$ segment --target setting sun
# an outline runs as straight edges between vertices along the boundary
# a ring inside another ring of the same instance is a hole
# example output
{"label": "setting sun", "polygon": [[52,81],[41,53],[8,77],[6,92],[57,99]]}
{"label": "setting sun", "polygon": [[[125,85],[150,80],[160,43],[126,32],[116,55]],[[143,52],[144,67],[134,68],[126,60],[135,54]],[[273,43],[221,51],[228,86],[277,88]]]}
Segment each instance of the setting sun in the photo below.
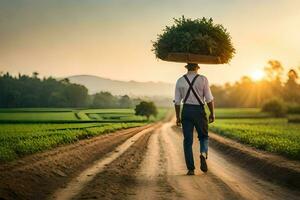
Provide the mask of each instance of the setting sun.
{"label": "setting sun", "polygon": [[257,81],[263,79],[264,75],[264,72],[261,70],[257,70],[251,73],[251,78],[255,81]]}

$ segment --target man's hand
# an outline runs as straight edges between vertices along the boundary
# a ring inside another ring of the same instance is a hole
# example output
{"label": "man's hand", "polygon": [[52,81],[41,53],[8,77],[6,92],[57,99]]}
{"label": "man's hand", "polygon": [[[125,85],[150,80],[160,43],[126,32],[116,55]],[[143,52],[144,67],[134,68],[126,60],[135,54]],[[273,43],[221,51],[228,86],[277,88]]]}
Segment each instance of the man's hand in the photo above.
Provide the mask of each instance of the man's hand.
{"label": "man's hand", "polygon": [[214,111],[214,101],[210,101],[212,102],[207,103],[210,113],[209,118],[209,123],[210,123],[214,122],[215,118]]}
{"label": "man's hand", "polygon": [[176,120],[176,124],[177,126],[181,126],[180,110],[180,105],[176,105],[175,103]]}
{"label": "man's hand", "polygon": [[176,125],[180,127],[181,125],[181,119],[179,118],[177,118],[176,123]]}
{"label": "man's hand", "polygon": [[209,118],[209,123],[211,123],[215,121],[215,115],[212,113],[210,113]]}

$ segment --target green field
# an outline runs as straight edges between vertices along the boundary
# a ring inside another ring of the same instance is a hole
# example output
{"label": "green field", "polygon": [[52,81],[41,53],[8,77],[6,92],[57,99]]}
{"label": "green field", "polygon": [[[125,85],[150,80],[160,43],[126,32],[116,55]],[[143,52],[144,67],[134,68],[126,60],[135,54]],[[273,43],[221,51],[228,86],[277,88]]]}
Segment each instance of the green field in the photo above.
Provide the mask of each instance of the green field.
{"label": "green field", "polygon": [[[90,122],[145,122],[147,117],[138,116],[134,115],[134,109],[67,109],[43,108],[39,109],[35,108],[30,109],[0,109],[0,123],[67,123]],[[167,109],[160,108],[157,118],[150,117],[150,120],[156,120],[163,116]]]}
{"label": "green field", "polygon": [[240,119],[241,118],[263,118],[270,117],[270,114],[262,112],[261,112],[259,108],[219,108],[215,110],[215,114],[218,119],[238,118]]}
{"label": "green field", "polygon": [[[214,123],[209,126],[211,131],[221,135],[238,141],[242,143],[247,144],[259,149],[279,154],[293,159],[300,160],[300,123],[289,123],[287,118],[271,118],[266,116],[268,115],[261,113],[258,118],[254,117],[259,113],[256,113],[255,109],[250,109],[250,112],[248,112],[244,109],[217,109],[216,113],[217,119]],[[245,117],[246,112],[249,117]],[[218,119],[218,115],[223,116]],[[232,117],[233,114],[236,117]],[[239,118],[239,114],[241,117]]]}
{"label": "green field", "polygon": [[[166,115],[168,109],[160,109],[157,118],[151,117],[150,121],[146,121],[146,117],[134,116],[134,109],[64,109],[46,108],[36,109],[0,109],[0,162],[12,160],[26,155],[50,149],[62,144],[71,143],[78,140],[120,129],[138,126],[161,119]],[[248,109],[230,108],[228,109],[216,109],[216,121],[209,126],[211,131],[224,136],[266,151],[277,153],[292,159],[300,160],[300,125],[299,121],[289,119],[299,119],[299,115],[289,116],[285,118],[273,118],[257,109],[247,108]]]}
{"label": "green field", "polygon": [[[84,110],[60,109],[0,109],[0,162],[10,161],[23,156],[53,148],[58,146],[58,145],[71,143],[81,139],[83,139],[121,129],[140,126],[162,119],[166,114],[168,110],[160,108],[156,118],[152,117],[147,122],[145,117],[135,116],[133,109],[88,109]],[[97,115],[97,119],[91,118],[91,114]]]}

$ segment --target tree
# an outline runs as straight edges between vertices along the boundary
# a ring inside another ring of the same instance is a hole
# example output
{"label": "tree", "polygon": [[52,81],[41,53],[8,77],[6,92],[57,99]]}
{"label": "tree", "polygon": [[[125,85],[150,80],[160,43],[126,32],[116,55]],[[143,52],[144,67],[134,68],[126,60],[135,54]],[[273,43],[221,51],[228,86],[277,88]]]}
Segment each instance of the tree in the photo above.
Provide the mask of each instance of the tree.
{"label": "tree", "polygon": [[132,101],[128,95],[126,95],[122,96],[119,100],[119,107],[122,108],[131,108],[133,106],[133,102]]}
{"label": "tree", "polygon": [[140,104],[136,105],[135,111],[135,115],[146,116],[147,118],[148,121],[151,115],[156,116],[157,116],[157,109],[154,103],[153,102],[149,102],[144,101],[140,102]]}
{"label": "tree", "polygon": [[288,73],[288,79],[284,86],[284,91],[283,96],[285,100],[294,103],[300,103],[300,95],[299,90],[300,92],[300,86],[297,82],[298,78],[298,74],[297,74],[296,70],[292,69],[290,69]]}
{"label": "tree", "polygon": [[10,75],[9,73],[1,74],[0,77],[0,107],[83,107],[87,105],[88,94],[88,90],[84,86],[71,83],[67,81],[58,81],[50,77],[46,78],[40,79],[37,72],[34,72],[32,76],[23,75],[19,74],[15,77]]}
{"label": "tree", "polygon": [[268,67],[267,65],[264,69],[267,76],[269,80],[280,80],[283,73],[284,68],[283,67],[281,63],[279,61],[275,60],[269,60],[268,63]]}
{"label": "tree", "polygon": [[63,78],[65,79],[60,80],[61,83],[68,84],[70,83],[70,80],[67,78]]}
{"label": "tree", "polygon": [[37,79],[39,74],[38,72],[33,72],[32,75],[33,78]]}
{"label": "tree", "polygon": [[283,102],[279,99],[272,99],[266,102],[265,103],[262,108],[263,113],[264,112],[267,112],[272,114],[276,117],[281,117],[285,116],[286,112],[286,108]]}
{"label": "tree", "polygon": [[66,98],[69,103],[71,107],[83,107],[85,106],[87,102],[88,92],[87,88],[81,85],[75,84],[67,84],[67,87],[66,85],[64,93],[66,97]]}
{"label": "tree", "polygon": [[92,107],[99,108],[113,108],[117,107],[117,98],[114,96],[109,92],[99,92],[101,93],[97,93],[94,95]]}

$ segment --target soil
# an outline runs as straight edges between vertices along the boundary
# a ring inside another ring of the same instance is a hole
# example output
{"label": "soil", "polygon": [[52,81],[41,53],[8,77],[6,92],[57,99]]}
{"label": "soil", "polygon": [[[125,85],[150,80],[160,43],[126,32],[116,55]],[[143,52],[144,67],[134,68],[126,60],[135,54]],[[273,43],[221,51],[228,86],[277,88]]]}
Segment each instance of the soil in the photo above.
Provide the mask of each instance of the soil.
{"label": "soil", "polygon": [[279,155],[274,154],[256,149],[247,145],[244,145],[230,139],[222,137],[214,133],[210,133],[210,146],[220,152],[227,154],[229,159],[233,162],[239,165],[240,167],[247,168],[248,171],[252,171],[253,173],[258,175],[268,181],[275,182],[280,185],[291,188],[296,189],[300,189],[300,162],[295,160],[290,160]]}
{"label": "soil", "polygon": [[74,199],[99,199],[108,200],[127,199],[125,198],[133,193],[129,190],[137,185],[134,175],[140,164],[143,158],[143,156],[147,148],[147,144],[152,132],[149,132],[137,140],[124,154],[107,166],[106,166],[102,172],[95,176],[93,180],[83,188],[81,193],[77,195]]}
{"label": "soil", "polygon": [[[183,152],[182,143],[183,138],[180,130],[174,127],[175,121],[173,119],[164,123],[120,131],[59,148],[45,153],[33,155],[15,162],[0,166],[1,172],[0,179],[0,197],[7,199],[116,199],[168,200],[181,199],[187,200],[228,199],[232,200],[239,199],[261,199],[266,200],[287,199],[291,200],[299,199],[300,193],[299,189],[285,187],[264,177],[259,173],[261,166],[257,165],[255,171],[252,166],[247,166],[239,155],[214,144],[218,138],[211,134],[211,144],[207,161],[209,170],[206,174],[200,171],[199,160],[199,142],[195,140],[193,147],[196,167],[195,176],[186,176],[186,169]],[[300,163],[294,162],[287,165],[296,170]],[[235,146],[232,141],[226,140],[230,146]],[[248,149],[248,147],[241,145],[242,149]],[[270,159],[274,158],[270,154]]]}
{"label": "soil", "polygon": [[108,134],[103,135],[89,139],[79,141],[76,143],[59,147],[53,150],[29,156],[11,163],[0,165],[0,199],[44,199],[58,188],[63,186],[67,183],[74,177],[76,177],[78,173],[86,168],[94,162],[113,150],[129,138],[149,126],[145,127],[140,127],[123,130]]}

